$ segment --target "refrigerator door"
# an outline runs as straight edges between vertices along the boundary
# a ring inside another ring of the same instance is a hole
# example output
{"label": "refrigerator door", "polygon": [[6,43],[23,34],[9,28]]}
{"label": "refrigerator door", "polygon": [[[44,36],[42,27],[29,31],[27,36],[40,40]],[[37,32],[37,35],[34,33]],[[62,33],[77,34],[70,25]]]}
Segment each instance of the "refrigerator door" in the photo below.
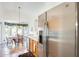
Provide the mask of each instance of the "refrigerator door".
{"label": "refrigerator door", "polygon": [[[42,30],[42,34],[41,34],[43,39],[42,42],[43,43],[39,45],[39,48],[41,52],[42,50],[41,54],[38,55],[42,56],[46,57],[47,52],[46,54],[47,47],[46,49],[47,45],[46,47],[47,37],[46,39],[47,35],[47,26],[46,21],[47,23],[46,16],[46,12],[42,14],[38,17],[38,26],[40,29],[41,32]],[[40,41],[40,40],[39,39],[39,41]]]}
{"label": "refrigerator door", "polygon": [[76,18],[76,14],[75,3],[70,3],[72,2],[68,3],[64,3],[52,9],[47,12],[48,27],[49,34],[47,35],[49,35],[48,42],[48,56],[57,57],[57,56],[66,57],[71,57],[75,56],[75,28]]}

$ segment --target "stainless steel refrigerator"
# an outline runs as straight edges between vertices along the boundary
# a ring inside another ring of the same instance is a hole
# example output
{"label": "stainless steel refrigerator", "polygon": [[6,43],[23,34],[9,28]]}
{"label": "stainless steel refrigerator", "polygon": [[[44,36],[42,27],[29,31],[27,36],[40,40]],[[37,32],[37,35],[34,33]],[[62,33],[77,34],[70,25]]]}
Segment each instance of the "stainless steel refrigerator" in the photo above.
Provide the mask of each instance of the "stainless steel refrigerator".
{"label": "stainless steel refrigerator", "polygon": [[51,9],[46,12],[46,17],[45,15],[46,19],[46,23],[44,24],[45,26],[44,27],[43,36],[44,38],[43,39],[44,51],[46,51],[46,56],[51,57],[72,57],[79,56],[78,50],[79,48],[78,49],[79,44],[78,40],[79,42],[79,36],[78,38],[79,33],[78,28],[79,30],[78,22],[79,22],[78,18],[79,20],[78,14],[79,16],[79,3],[73,2],[66,2],[64,3],[63,3]]}

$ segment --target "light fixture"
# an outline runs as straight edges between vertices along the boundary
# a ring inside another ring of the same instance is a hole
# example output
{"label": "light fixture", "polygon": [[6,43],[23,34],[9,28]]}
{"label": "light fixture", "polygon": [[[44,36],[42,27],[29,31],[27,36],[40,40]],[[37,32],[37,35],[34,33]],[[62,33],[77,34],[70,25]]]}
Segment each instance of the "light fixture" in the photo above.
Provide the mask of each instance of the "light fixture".
{"label": "light fixture", "polygon": [[20,6],[18,7],[19,11],[19,29],[20,27],[20,19],[21,21],[20,16],[20,11],[21,7]]}
{"label": "light fixture", "polygon": [[20,34],[21,30],[20,31],[21,27],[21,22],[20,24],[21,18],[21,8],[22,7],[18,6],[18,19],[19,21],[18,26],[18,30],[17,34],[21,35]]}

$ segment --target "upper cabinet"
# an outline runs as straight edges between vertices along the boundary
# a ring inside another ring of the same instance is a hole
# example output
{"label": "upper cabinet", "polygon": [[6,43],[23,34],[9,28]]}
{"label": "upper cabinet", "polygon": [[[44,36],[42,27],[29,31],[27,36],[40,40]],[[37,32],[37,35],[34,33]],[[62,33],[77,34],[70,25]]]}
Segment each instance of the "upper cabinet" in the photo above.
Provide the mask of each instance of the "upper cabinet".
{"label": "upper cabinet", "polygon": [[46,20],[46,13],[44,13],[39,16],[38,17],[38,27],[43,28],[45,24]]}

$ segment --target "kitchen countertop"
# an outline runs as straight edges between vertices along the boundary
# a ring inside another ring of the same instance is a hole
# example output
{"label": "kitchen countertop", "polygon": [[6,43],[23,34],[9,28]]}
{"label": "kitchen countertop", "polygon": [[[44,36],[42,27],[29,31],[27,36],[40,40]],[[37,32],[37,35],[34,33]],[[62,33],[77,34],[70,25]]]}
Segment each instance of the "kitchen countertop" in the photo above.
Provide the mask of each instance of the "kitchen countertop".
{"label": "kitchen countertop", "polygon": [[34,36],[28,36],[28,38],[32,38],[33,40],[38,41],[38,37]]}

